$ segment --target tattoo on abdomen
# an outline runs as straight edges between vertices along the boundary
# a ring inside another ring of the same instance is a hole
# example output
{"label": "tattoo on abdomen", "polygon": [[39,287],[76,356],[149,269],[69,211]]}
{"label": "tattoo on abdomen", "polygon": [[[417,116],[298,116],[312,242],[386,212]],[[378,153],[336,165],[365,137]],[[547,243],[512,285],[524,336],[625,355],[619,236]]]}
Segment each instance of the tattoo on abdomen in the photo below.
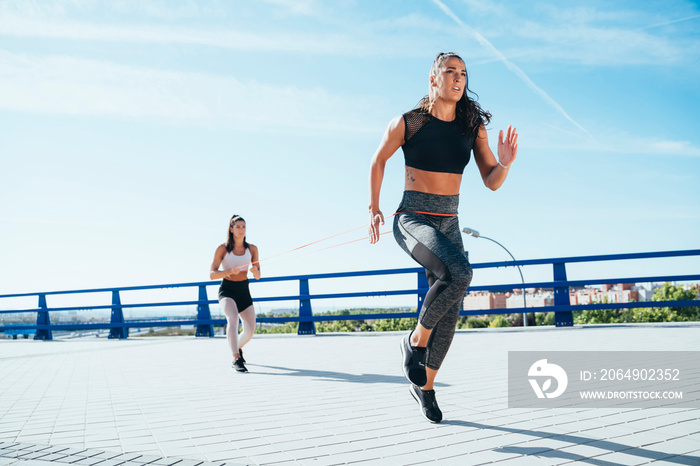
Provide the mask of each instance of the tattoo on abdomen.
{"label": "tattoo on abdomen", "polygon": [[415,182],[415,178],[413,176],[412,170],[408,169],[406,169],[406,176],[407,180],[411,182]]}

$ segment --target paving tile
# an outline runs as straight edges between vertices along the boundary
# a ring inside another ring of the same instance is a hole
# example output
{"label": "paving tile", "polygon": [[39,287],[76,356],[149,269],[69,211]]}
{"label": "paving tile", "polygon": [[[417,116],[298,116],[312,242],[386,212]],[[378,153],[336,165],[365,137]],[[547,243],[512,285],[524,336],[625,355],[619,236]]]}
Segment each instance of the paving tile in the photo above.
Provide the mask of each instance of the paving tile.
{"label": "paving tile", "polygon": [[[664,464],[665,463],[697,466],[700,462],[700,457],[696,456],[690,457],[684,455],[682,456],[671,456],[662,460]],[[654,462],[650,464],[655,464],[658,462]]]}
{"label": "paving tile", "polygon": [[120,434],[120,437],[123,439],[137,438],[144,437],[153,437],[152,433],[151,433],[150,429],[140,429],[138,430],[128,430]]}
{"label": "paving tile", "polygon": [[178,466],[197,466],[203,463],[204,462],[203,460],[187,459],[182,459],[178,464]]}
{"label": "paving tile", "polygon": [[656,450],[674,454],[688,454],[698,449],[698,444],[689,440],[686,436],[681,438],[679,438],[668,440],[662,443],[656,444],[650,447]]}
{"label": "paving tile", "polygon": [[45,457],[51,454],[40,451],[33,451],[35,452],[22,453],[24,454],[17,455],[17,459],[25,460],[36,459],[43,459],[44,461],[48,461],[43,457]]}
{"label": "paving tile", "polygon": [[149,464],[149,465],[154,466],[172,466],[176,464],[176,463],[180,463],[182,460],[178,458],[161,458],[157,460],[150,463]]}
{"label": "paving tile", "polygon": [[122,461],[121,461],[110,459],[106,460],[103,460],[103,461],[97,464],[100,466],[119,466],[125,463]]}
{"label": "paving tile", "polygon": [[175,457],[185,459],[197,460],[201,462],[206,459],[197,446],[193,447],[180,447],[162,448],[161,450],[164,456],[169,457]]}
{"label": "paving tile", "polygon": [[340,442],[333,444],[329,444],[318,447],[319,455],[337,455],[350,453],[359,451],[363,450],[352,442]]}
{"label": "paving tile", "polygon": [[68,458],[66,457],[68,456],[60,453],[52,453],[47,455],[40,458],[41,460],[46,461],[59,461],[64,458]]}
{"label": "paving tile", "polygon": [[514,464],[519,464],[520,460],[524,455],[498,450],[483,450],[478,452],[466,453],[454,455],[440,453],[439,451],[436,456],[438,464],[455,461],[462,461],[465,465],[464,461],[468,461],[468,464],[478,465],[479,464],[486,464],[496,462],[505,462],[513,460]]}
{"label": "paving tile", "polygon": [[284,452],[270,452],[265,454],[259,455],[247,455],[254,464],[282,464],[286,463],[288,464],[294,462],[294,456],[287,452],[283,451]]}
{"label": "paving tile", "polygon": [[647,464],[650,460],[642,458],[638,456],[634,455],[625,454],[625,452],[615,452],[611,453],[607,453],[596,457],[596,459],[601,461],[605,461],[612,464],[617,464],[625,466],[630,466],[643,464]]}
{"label": "paving tile", "polygon": [[4,451],[11,451],[18,450],[22,448],[22,444],[15,442],[11,442],[5,441],[7,442],[2,442],[2,444],[0,444],[0,454]]}
{"label": "paving tile", "polygon": [[50,462],[43,461],[39,459],[34,459],[30,460],[20,460],[14,465],[18,466],[55,466],[55,464]]}
{"label": "paving tile", "polygon": [[97,457],[89,457],[85,458],[80,458],[76,461],[70,463],[70,464],[80,466],[92,466],[96,464],[101,463],[105,461],[105,459]]}
{"label": "paving tile", "polygon": [[44,445],[38,445],[31,443],[23,442],[19,442],[17,446],[18,447],[13,449],[16,450],[14,451],[27,453],[28,452],[33,452],[41,449]]}
{"label": "paving tile", "polygon": [[[139,455],[129,460],[130,463],[136,463],[141,465],[150,464],[162,458],[159,456],[148,454],[139,454]],[[119,457],[115,458],[113,459],[119,459],[117,458]]]}
{"label": "paving tile", "polygon": [[[350,453],[342,453],[335,455],[331,457],[327,457],[325,464],[338,464],[355,463],[359,463],[363,461],[367,461],[374,460],[378,459],[373,453],[364,451],[357,451]],[[314,460],[314,465],[316,462]]]}
{"label": "paving tile", "polygon": [[69,448],[69,447],[54,445],[56,446],[51,446],[48,448],[41,451],[43,452],[52,454],[56,454],[61,453]]}
{"label": "paving tile", "polygon": [[60,451],[60,453],[68,456],[72,456],[77,455],[86,451],[86,450],[87,449],[81,448],[68,447]]}
{"label": "paving tile", "polygon": [[110,460],[115,461],[119,461],[125,463],[130,462],[128,463],[133,462],[133,460],[141,456],[141,455],[133,453],[123,453],[111,458],[110,459]]}

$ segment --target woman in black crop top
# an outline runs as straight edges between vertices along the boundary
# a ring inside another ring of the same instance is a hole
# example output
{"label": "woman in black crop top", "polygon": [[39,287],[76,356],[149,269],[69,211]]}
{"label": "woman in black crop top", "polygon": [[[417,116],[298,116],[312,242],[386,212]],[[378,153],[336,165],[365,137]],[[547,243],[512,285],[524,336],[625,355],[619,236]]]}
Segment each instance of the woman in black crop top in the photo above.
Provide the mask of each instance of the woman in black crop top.
{"label": "woman in black crop top", "polygon": [[462,174],[472,152],[484,183],[490,190],[496,190],[502,185],[517,154],[517,136],[515,128],[508,127],[507,132],[500,131],[496,157],[489,147],[485,125],[489,123],[491,115],[469,96],[467,73],[463,60],[455,53],[441,53],[436,58],[429,74],[429,94],[420,101],[418,108],[392,119],[371,162],[370,173],[370,244],[379,241],[379,225],[385,222],[379,206],[379,198],[386,162],[401,146],[405,157],[405,188],[403,198],[394,220],[394,236],[398,243],[410,256],[424,267],[430,287],[422,304],[416,328],[401,340],[403,372],[411,383],[410,392],[420,405],[423,416],[432,422],[441,422],[442,415],[435,398],[433,383],[453,338],[463,298],[472,277],[472,269],[464,254],[457,214]]}

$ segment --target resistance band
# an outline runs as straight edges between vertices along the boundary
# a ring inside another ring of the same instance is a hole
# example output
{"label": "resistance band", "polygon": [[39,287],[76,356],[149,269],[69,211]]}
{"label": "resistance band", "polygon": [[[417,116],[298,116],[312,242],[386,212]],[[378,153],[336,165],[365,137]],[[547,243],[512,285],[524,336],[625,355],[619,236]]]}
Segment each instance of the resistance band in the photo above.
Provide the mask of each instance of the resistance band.
{"label": "resistance band", "polygon": [[[363,224],[363,225],[314,241],[292,249],[284,252],[255,261],[258,264],[262,262],[270,263],[272,259],[279,257],[328,240],[368,226],[370,224]],[[318,252],[349,244],[369,239],[369,235],[365,237],[349,241],[307,252],[290,258],[293,259]],[[411,211],[400,211],[385,217],[385,220],[394,216],[400,213],[407,212],[429,215],[452,217],[456,217],[458,214],[451,214],[437,213],[409,210]],[[246,265],[237,267],[239,269],[247,268],[255,264],[252,262]],[[378,234],[381,236],[392,232],[390,231]],[[290,259],[281,259],[285,261]]]}

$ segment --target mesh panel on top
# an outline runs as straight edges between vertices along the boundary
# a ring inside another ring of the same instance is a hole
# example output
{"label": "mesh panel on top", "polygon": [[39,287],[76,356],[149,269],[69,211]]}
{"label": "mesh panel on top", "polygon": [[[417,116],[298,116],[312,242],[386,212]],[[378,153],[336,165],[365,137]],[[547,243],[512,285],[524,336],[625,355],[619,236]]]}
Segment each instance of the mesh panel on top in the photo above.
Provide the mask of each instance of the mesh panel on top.
{"label": "mesh panel on top", "polygon": [[413,110],[403,115],[405,123],[405,131],[404,142],[408,142],[408,140],[420,130],[429,120],[429,114],[417,110]]}

